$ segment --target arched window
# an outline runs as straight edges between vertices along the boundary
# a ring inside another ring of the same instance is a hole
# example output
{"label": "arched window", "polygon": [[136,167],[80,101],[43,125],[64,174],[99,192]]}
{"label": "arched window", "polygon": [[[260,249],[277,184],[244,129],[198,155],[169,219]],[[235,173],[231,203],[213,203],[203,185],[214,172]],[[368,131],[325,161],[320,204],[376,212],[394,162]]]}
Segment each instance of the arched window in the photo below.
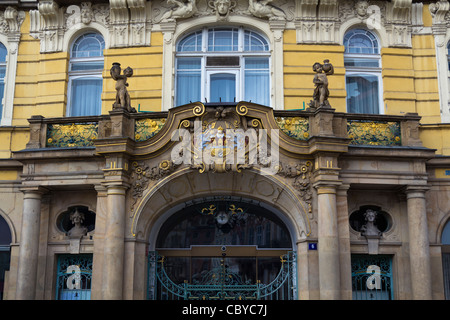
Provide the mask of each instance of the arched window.
{"label": "arched window", "polygon": [[4,287],[5,275],[5,271],[8,271],[10,266],[10,245],[12,241],[11,232],[9,227],[5,219],[0,216],[0,300],[4,299],[3,298]]}
{"label": "arched window", "polygon": [[175,106],[197,101],[220,102],[248,101],[269,106],[270,102],[270,55],[268,41],[261,35],[253,31],[240,28],[206,28],[190,34],[180,40],[177,45],[175,92]]}
{"label": "arched window", "polygon": [[344,37],[344,44],[345,48],[344,59],[344,65],[346,69],[347,112],[352,113],[358,113],[377,114],[382,113],[381,76],[381,61],[379,45],[379,41],[373,33],[367,30],[359,29],[352,29],[347,32]]}
{"label": "arched window", "polygon": [[104,65],[103,51],[105,47],[105,43],[103,37],[97,33],[86,33],[77,38],[72,47],[71,52],[69,72],[69,84],[67,116],[88,116],[101,114],[102,73]]}
{"label": "arched window", "polygon": [[6,47],[1,43],[0,44],[0,119],[1,119],[3,112],[3,102],[5,86],[6,65],[7,51]]}

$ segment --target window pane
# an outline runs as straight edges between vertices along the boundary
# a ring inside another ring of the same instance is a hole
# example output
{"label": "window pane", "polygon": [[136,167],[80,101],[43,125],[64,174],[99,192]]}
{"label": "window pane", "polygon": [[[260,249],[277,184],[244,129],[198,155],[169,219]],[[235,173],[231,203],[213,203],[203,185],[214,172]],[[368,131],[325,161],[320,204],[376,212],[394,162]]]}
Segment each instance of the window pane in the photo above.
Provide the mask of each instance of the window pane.
{"label": "window pane", "polygon": [[270,105],[270,99],[269,76],[269,72],[267,71],[245,70],[245,93],[244,100],[249,101],[263,105]]}
{"label": "window pane", "polygon": [[76,58],[85,57],[90,57],[103,56],[103,50],[105,47],[104,38],[99,34],[93,33],[89,33],[81,36],[77,39],[73,46],[72,53],[72,57]]}
{"label": "window pane", "polygon": [[450,245],[450,222],[447,222],[446,227],[445,225],[444,229],[442,233],[442,237],[441,240],[442,244],[449,245]]}
{"label": "window pane", "polygon": [[10,246],[10,245],[12,241],[11,232],[9,227],[6,221],[3,217],[0,216],[0,246]]}
{"label": "window pane", "polygon": [[[156,245],[159,248],[189,248],[196,245],[254,245],[258,244],[260,248],[291,248],[291,239],[288,230],[281,220],[277,218],[274,214],[261,207],[249,205],[248,209],[245,214],[240,215],[236,218],[239,223],[235,223],[230,220],[230,224],[221,225],[217,223],[217,217],[206,213],[201,213],[201,208],[210,206],[210,203],[205,203],[203,207],[201,203],[198,207],[192,206],[188,206],[168,219],[161,228]],[[257,226],[265,229],[270,228],[270,233],[265,232],[258,234]],[[213,204],[218,208],[222,208],[224,203],[218,201]],[[235,203],[238,208],[241,204]],[[260,243],[256,243],[259,239]]]}
{"label": "window pane", "polygon": [[102,79],[98,78],[80,78],[71,80],[71,104],[70,102],[71,109],[70,116],[86,116],[97,115],[101,114],[101,103],[102,83]]}
{"label": "window pane", "polygon": [[237,29],[212,29],[208,31],[208,51],[238,51],[238,33]]}
{"label": "window pane", "polygon": [[349,57],[345,57],[344,60],[344,66],[349,67],[379,67],[379,61],[377,58],[376,60],[372,59],[357,58]]}
{"label": "window pane", "polygon": [[0,65],[0,81],[3,81],[6,73],[6,67],[3,63],[3,65]]}
{"label": "window pane", "polygon": [[210,77],[210,102],[234,102],[236,95],[236,77],[234,74],[222,73],[212,74]]}
{"label": "window pane", "polygon": [[350,75],[346,77],[347,103],[347,111],[350,113],[358,113],[379,114],[379,92],[378,77],[371,75]]}
{"label": "window pane", "polygon": [[0,119],[2,118],[3,106],[3,99],[4,95],[5,85],[3,81],[3,78],[0,82]]}
{"label": "window pane", "polygon": [[348,31],[345,35],[344,38],[345,53],[350,53],[373,54],[379,54],[378,42],[376,38],[370,31],[358,29]]}
{"label": "window pane", "polygon": [[245,66],[246,70],[251,69],[269,69],[269,59],[267,58],[245,58]]}
{"label": "window pane", "polygon": [[177,71],[177,80],[176,84],[177,88],[176,103],[177,106],[187,104],[193,102],[200,101],[201,89],[200,85],[201,81],[201,74],[200,70],[198,71]]}
{"label": "window pane", "polygon": [[71,71],[75,71],[94,70],[103,70],[104,66],[104,61],[84,61],[82,62],[72,62],[71,65]]}
{"label": "window pane", "polygon": [[201,51],[202,49],[202,32],[200,31],[193,34],[189,35],[181,40],[178,45],[177,51],[181,52],[196,51]]}
{"label": "window pane", "polygon": [[268,44],[266,40],[261,36],[253,32],[249,31],[245,31],[244,42],[244,50],[247,51],[268,51]]}
{"label": "window pane", "polygon": [[269,58],[245,58],[245,87],[244,100],[264,105],[270,105],[270,90],[269,63]]}
{"label": "window pane", "polygon": [[7,50],[5,46],[1,43],[0,44],[0,62],[6,62]]}
{"label": "window pane", "polygon": [[177,69],[180,70],[193,70],[195,69],[200,70],[201,68],[201,58],[180,58],[178,59],[177,60]]}

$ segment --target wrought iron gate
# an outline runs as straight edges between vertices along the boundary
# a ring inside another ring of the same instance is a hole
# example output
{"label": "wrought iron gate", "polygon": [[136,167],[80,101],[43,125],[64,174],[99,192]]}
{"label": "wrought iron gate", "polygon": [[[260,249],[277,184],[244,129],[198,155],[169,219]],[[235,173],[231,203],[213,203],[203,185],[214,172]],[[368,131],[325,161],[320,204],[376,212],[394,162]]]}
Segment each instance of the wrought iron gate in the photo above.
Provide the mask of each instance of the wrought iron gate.
{"label": "wrought iron gate", "polygon": [[74,255],[68,254],[70,255],[62,255],[58,256],[57,274],[56,283],[56,300],[90,300],[91,294],[92,264],[92,254],[84,254]]}
{"label": "wrought iron gate", "polygon": [[392,268],[392,260],[391,256],[381,255],[352,255],[352,290],[353,300],[393,300]]}
{"label": "wrought iron gate", "polygon": [[255,283],[249,283],[249,281],[243,281],[239,274],[229,269],[222,258],[219,266],[208,271],[199,280],[194,283],[189,283],[185,280],[184,283],[175,283],[168,275],[165,269],[165,257],[160,255],[156,252],[149,252],[149,266],[148,299],[160,299],[209,300],[295,300],[297,296],[296,257],[295,252],[290,252],[280,257],[281,267],[275,279],[269,283],[265,284],[258,281]]}

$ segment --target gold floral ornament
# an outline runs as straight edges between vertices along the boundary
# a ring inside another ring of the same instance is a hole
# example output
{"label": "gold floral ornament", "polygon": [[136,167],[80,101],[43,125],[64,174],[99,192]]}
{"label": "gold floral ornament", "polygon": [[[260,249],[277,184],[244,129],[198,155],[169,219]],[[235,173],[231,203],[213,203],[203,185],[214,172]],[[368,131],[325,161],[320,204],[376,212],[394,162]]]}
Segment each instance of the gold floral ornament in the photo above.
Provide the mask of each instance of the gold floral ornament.
{"label": "gold floral ornament", "polygon": [[307,140],[309,137],[309,119],[302,117],[276,117],[275,119],[278,125],[283,132],[289,136],[295,139],[300,140]]}
{"label": "gold floral ornament", "polygon": [[135,141],[139,142],[141,141],[145,141],[151,138],[159,132],[165,124],[166,120],[165,118],[149,119],[145,118],[147,119],[137,119],[135,122]]}
{"label": "gold floral ornament", "polygon": [[47,132],[46,147],[52,148],[59,147],[57,148],[74,147],[89,147],[94,145],[94,140],[98,139],[98,123],[94,122],[90,122],[86,123],[80,123],[58,124],[47,124]]}
{"label": "gold floral ornament", "polygon": [[399,122],[376,121],[364,120],[348,120],[347,127],[348,136],[351,140],[350,144],[357,145],[390,146],[401,146],[401,130]]}

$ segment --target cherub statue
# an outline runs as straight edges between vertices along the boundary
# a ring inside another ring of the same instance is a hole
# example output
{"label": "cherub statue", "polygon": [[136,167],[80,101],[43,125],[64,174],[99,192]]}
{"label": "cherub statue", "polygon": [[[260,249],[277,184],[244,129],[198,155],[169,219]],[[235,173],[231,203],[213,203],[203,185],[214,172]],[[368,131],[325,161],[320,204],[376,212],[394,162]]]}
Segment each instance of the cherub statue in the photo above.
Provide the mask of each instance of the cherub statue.
{"label": "cherub statue", "polygon": [[198,10],[196,6],[196,0],[188,0],[185,2],[182,0],[181,1],[175,0],[167,0],[168,4],[172,4],[177,6],[164,13],[165,14],[161,17],[160,22],[165,22],[174,21],[179,18],[189,18],[191,17],[198,12]]}
{"label": "cherub statue", "polygon": [[314,100],[313,100],[308,104],[312,107],[318,108],[321,107],[330,107],[328,100],[329,95],[328,84],[328,80],[327,76],[334,74],[334,67],[329,62],[329,60],[324,60],[324,65],[317,62],[313,64],[313,69],[316,73],[315,78],[314,76],[313,83],[315,84],[315,88],[313,96]]}
{"label": "cherub statue", "polygon": [[88,230],[87,227],[83,226],[82,223],[83,223],[85,218],[84,213],[78,211],[76,208],[74,212],[70,214],[70,218],[71,222],[75,225],[67,232],[67,235],[71,238],[80,238],[85,235],[86,235]]}
{"label": "cherub statue", "polygon": [[282,20],[286,19],[286,15],[283,10],[271,4],[272,0],[249,0],[249,4],[248,11],[254,16],[260,18],[269,18],[269,20]]}
{"label": "cherub statue", "polygon": [[116,100],[113,105],[113,109],[117,109],[121,108],[130,112],[135,113],[137,109],[131,107],[131,103],[129,94],[127,88],[128,86],[127,79],[133,75],[133,68],[128,67],[123,71],[123,75],[121,75],[121,68],[119,63],[113,63],[113,67],[111,68],[110,73],[112,77],[116,82],[115,88],[117,92],[116,95]]}

